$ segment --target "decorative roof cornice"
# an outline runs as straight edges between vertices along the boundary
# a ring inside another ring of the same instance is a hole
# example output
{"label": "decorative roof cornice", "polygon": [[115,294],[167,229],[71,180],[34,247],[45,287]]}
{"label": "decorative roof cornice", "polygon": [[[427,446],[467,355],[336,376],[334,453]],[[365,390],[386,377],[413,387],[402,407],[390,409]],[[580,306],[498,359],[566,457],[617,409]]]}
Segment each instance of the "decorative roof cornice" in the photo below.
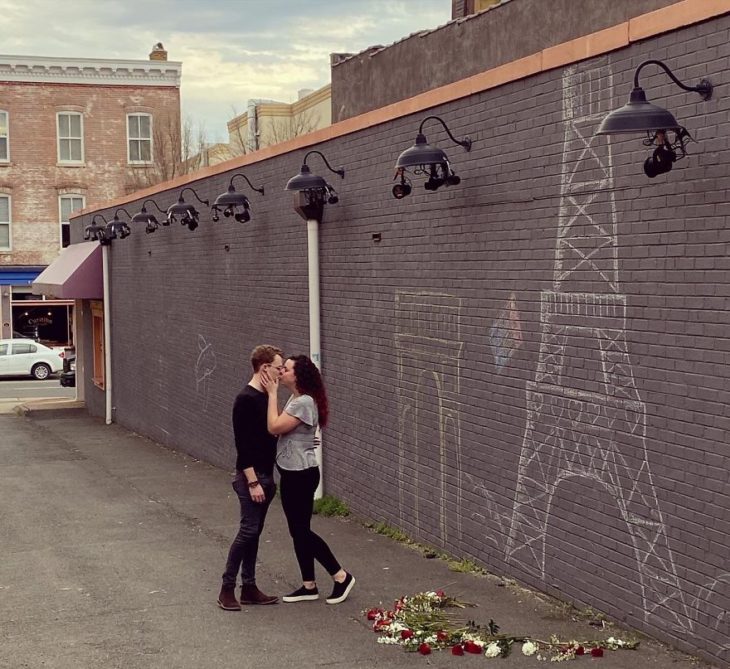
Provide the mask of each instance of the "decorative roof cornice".
{"label": "decorative roof cornice", "polygon": [[161,86],[180,87],[182,63],[173,61],[145,60],[124,60],[25,56],[0,55],[0,82],[20,82],[131,86]]}

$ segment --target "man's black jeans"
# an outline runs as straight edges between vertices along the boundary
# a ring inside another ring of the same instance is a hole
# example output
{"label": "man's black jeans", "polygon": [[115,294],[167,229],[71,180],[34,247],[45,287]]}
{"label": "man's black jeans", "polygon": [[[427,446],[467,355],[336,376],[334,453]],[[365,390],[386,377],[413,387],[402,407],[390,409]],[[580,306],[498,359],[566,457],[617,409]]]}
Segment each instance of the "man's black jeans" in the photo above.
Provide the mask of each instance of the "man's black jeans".
{"label": "man's black jeans", "polygon": [[265,501],[261,503],[254,502],[251,498],[246,479],[242,474],[238,473],[232,484],[234,490],[238,496],[240,504],[240,524],[238,533],[230,548],[225,570],[222,581],[224,587],[235,588],[237,575],[240,568],[242,584],[251,585],[256,583],[255,571],[259,542],[268,509],[276,493],[276,487],[273,476],[257,472],[257,478],[261,484],[265,495]]}

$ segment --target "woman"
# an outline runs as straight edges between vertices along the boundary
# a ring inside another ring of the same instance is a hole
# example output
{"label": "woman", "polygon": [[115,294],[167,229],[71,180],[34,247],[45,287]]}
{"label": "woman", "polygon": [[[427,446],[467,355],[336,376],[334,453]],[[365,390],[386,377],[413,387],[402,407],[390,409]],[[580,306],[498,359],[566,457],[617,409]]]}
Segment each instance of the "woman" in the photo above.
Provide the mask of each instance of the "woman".
{"label": "woman", "polygon": [[[280,476],[280,495],[303,582],[300,588],[282,598],[284,602],[295,602],[317,600],[319,596],[315,580],[314,565],[315,559],[326,569],[335,582],[332,593],[326,600],[327,604],[338,604],[346,599],[355,583],[354,577],[343,569],[324,540],[310,529],[314,496],[320,477],[315,451],[315,434],[318,426],[325,427],[328,417],[327,397],[319,370],[306,355],[288,357],[279,377],[268,375],[261,382],[268,394],[267,426],[270,433],[279,436],[276,461]],[[292,393],[282,412],[278,410],[278,394],[279,381]]]}

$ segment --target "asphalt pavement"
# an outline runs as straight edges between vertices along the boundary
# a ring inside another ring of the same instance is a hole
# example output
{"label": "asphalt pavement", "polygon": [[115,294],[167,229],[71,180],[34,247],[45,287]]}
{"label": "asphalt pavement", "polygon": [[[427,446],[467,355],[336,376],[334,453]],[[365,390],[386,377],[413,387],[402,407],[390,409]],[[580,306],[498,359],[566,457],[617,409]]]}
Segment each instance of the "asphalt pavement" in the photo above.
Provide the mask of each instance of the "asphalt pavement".
{"label": "asphalt pavement", "polygon": [[[346,603],[330,607],[322,601],[245,608],[240,612],[224,612],[215,605],[225,558],[238,524],[238,504],[230,485],[230,474],[88,415],[81,409],[52,409],[42,403],[26,406],[26,415],[0,414],[0,666],[4,669],[173,669],[315,667],[474,667],[497,661],[500,667],[539,667],[541,663],[516,649],[507,659],[489,660],[482,656],[455,657],[444,651],[425,656],[378,643],[362,611],[382,603],[388,607],[401,595],[439,588],[478,605],[468,616],[482,623],[494,619],[507,634],[520,632],[545,639],[554,633],[564,638],[595,638],[623,634],[615,628],[597,629],[588,619],[499,577],[451,572],[444,561],[424,558],[421,553],[365,528],[359,519],[314,518],[314,528],[328,541],[345,568],[356,576],[357,583]],[[263,591],[282,595],[299,585],[296,564],[278,499],[272,506],[261,542],[258,584]],[[703,666],[691,658],[647,639],[634,651],[607,652],[603,659],[578,658],[575,667],[685,669]],[[317,578],[324,597],[329,593],[329,578],[320,571]]]}

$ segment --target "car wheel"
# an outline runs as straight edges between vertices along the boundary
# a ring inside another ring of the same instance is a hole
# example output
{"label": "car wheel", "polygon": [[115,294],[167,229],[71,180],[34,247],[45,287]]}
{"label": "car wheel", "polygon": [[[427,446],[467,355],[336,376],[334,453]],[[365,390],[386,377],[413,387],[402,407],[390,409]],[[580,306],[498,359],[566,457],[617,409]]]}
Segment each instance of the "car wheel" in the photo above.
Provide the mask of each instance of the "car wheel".
{"label": "car wheel", "polygon": [[44,380],[48,378],[51,373],[51,369],[47,364],[43,363],[38,363],[32,368],[31,373],[34,378],[38,380]]}

